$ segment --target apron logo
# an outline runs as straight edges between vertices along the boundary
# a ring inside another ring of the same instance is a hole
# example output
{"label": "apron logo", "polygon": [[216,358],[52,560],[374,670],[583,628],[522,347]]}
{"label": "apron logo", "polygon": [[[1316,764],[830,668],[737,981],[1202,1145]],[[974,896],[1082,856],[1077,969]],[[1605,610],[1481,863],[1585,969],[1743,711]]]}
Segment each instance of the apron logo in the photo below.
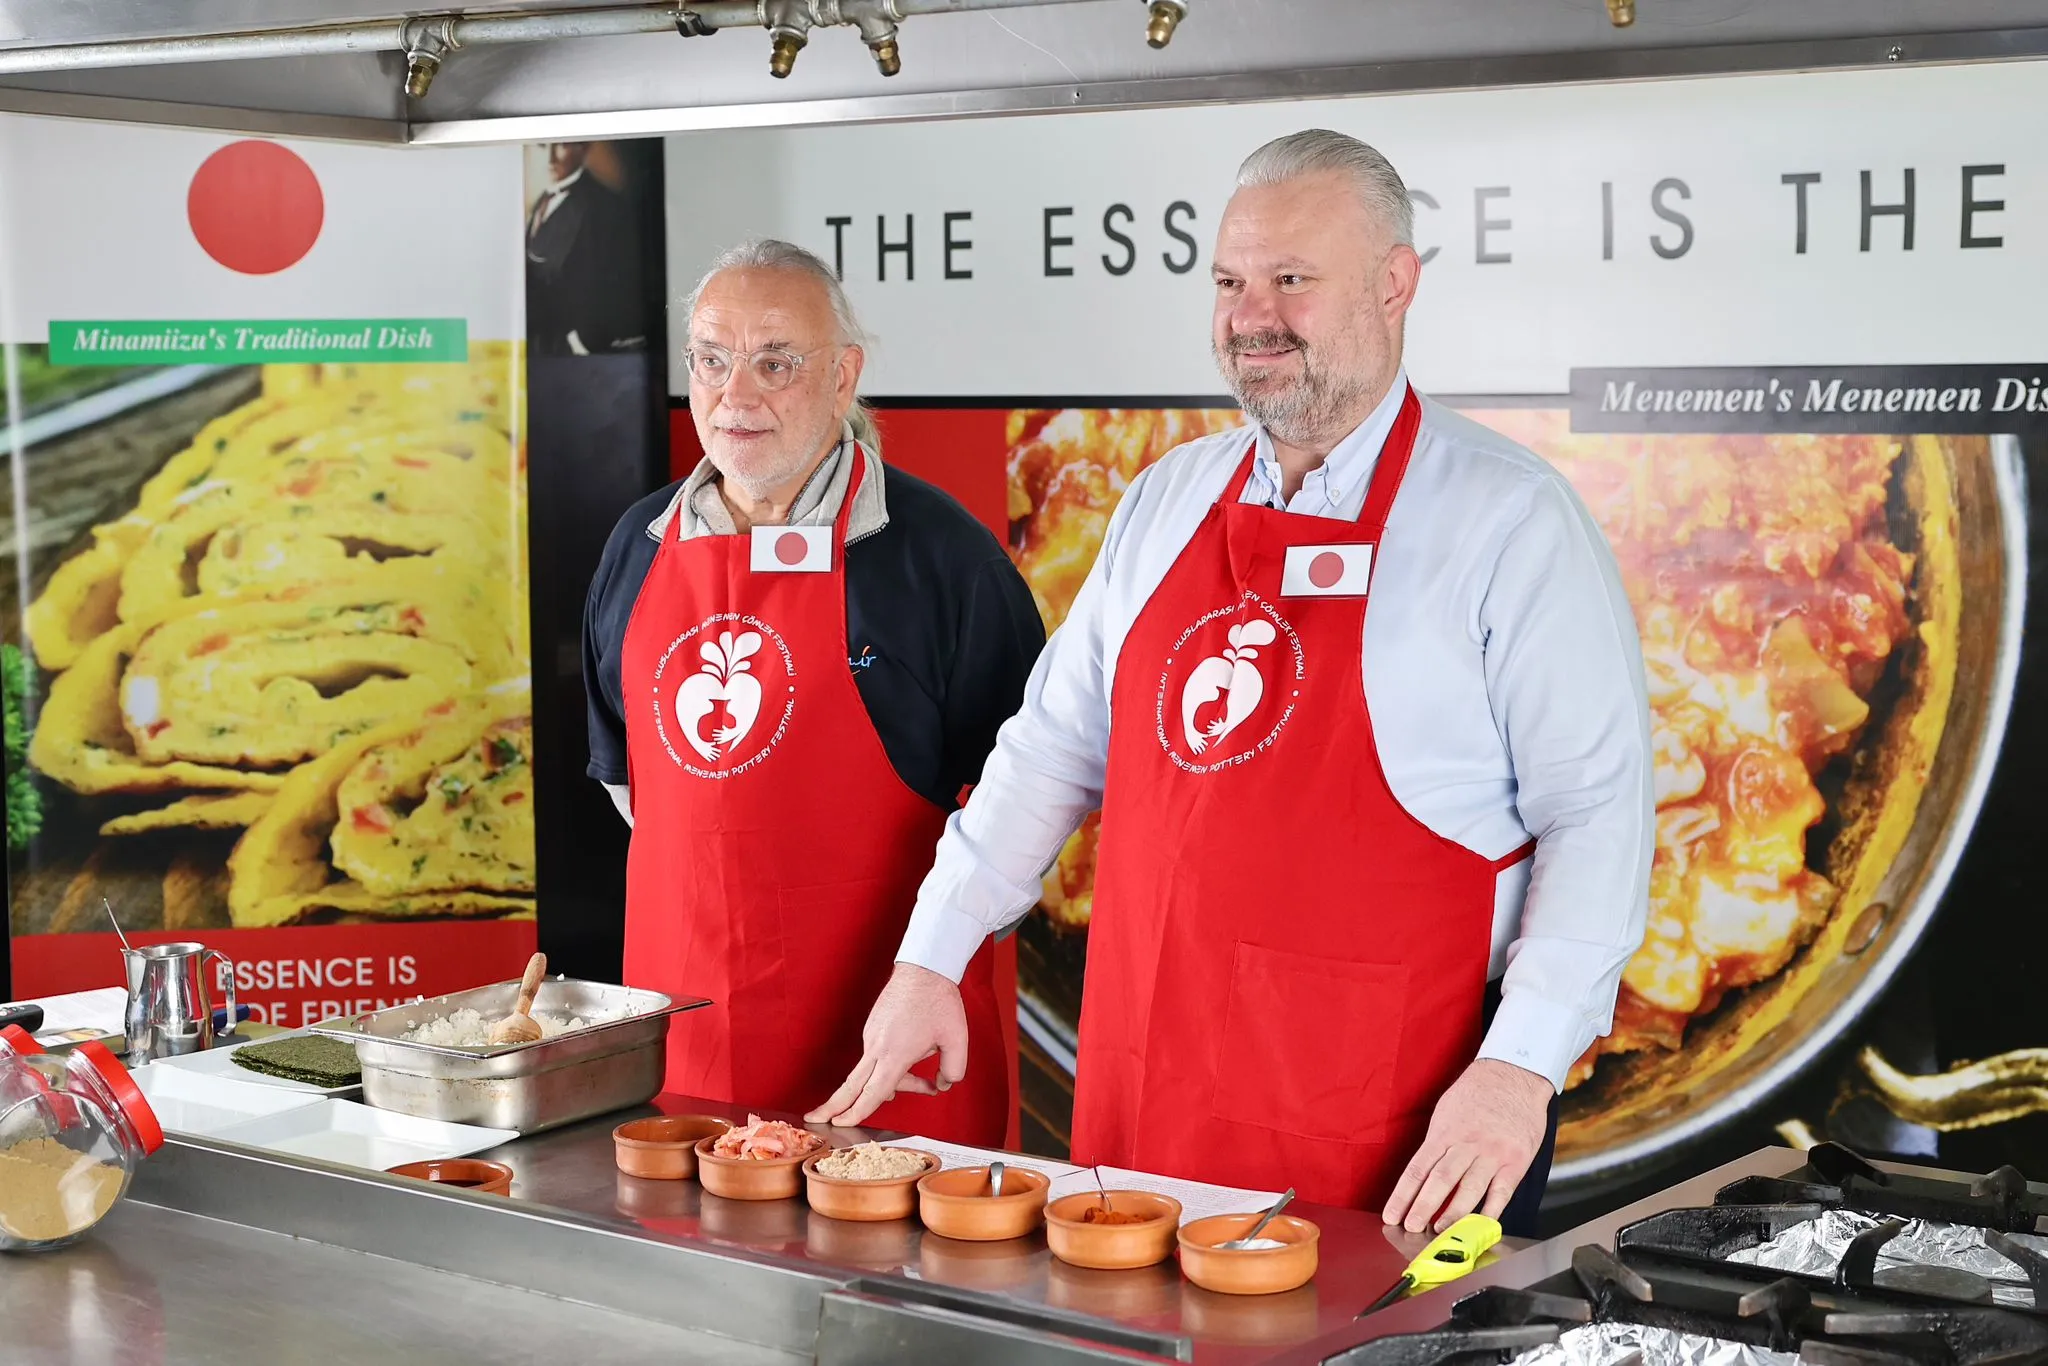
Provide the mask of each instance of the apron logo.
{"label": "apron logo", "polygon": [[[654,672],[655,728],[665,750],[678,765],[699,778],[721,779],[745,773],[763,761],[786,732],[795,704],[795,675],[792,652],[776,630],[749,614],[720,613],[677,637],[661,655]],[[781,704],[776,726],[765,737],[759,736],[764,709],[773,714],[778,696]],[[676,682],[670,674],[694,664],[695,668]],[[763,678],[763,665],[771,675],[779,662],[782,678]],[[771,640],[776,649],[763,654]]]}
{"label": "apron logo", "polygon": [[[1271,748],[1296,709],[1306,672],[1305,656],[1295,630],[1268,601],[1248,590],[1239,603],[1207,612],[1179,636],[1161,674],[1155,708],[1155,729],[1162,748],[1176,765],[1189,773],[1207,773],[1241,763]],[[1269,726],[1256,740],[1242,735],[1235,745],[1226,742],[1256,716],[1272,716],[1271,701],[1281,707]],[[1286,651],[1269,649],[1284,639]]]}
{"label": "apron logo", "polygon": [[[1182,688],[1181,717],[1184,737],[1192,753],[1201,754],[1211,743],[1223,740],[1258,707],[1265,685],[1257,663],[1260,646],[1272,645],[1278,635],[1270,621],[1250,620],[1230,628],[1227,634],[1228,646],[1220,655],[1207,656],[1189,675]],[[1222,701],[1222,714],[1216,717],[1212,704]],[[1199,721],[1205,713],[1214,719]]]}
{"label": "apron logo", "polygon": [[747,631],[737,636],[725,630],[714,643],[708,642],[699,647],[705,663],[678,687],[675,710],[685,738],[707,761],[717,762],[723,748],[742,740],[758,717],[762,691],[748,658],[762,648],[763,640],[758,632]]}

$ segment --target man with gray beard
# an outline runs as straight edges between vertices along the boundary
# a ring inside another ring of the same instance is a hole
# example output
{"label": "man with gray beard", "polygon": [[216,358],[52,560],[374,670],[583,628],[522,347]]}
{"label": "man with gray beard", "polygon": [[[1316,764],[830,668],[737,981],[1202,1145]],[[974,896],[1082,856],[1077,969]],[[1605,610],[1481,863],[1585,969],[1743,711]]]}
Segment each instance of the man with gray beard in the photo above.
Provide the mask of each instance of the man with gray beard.
{"label": "man with gray beard", "polygon": [[1073,1158],[1374,1210],[1415,1232],[1481,1210],[1528,1234],[1548,1171],[1558,1094],[1572,1065],[1610,1025],[1621,972],[1643,937],[1654,828],[1647,700],[1635,627],[1610,549],[1566,481],[1531,452],[1415,394],[1403,369],[1404,321],[1421,279],[1405,185],[1379,152],[1345,135],[1313,129],[1272,142],[1245,160],[1215,243],[1212,348],[1252,427],[1184,445],[1133,480],[1067,620],[1047,646],[969,804],[950,819],[889,981],[867,1021],[864,1058],[812,1118],[858,1123],[914,1062],[939,1051],[941,1081],[1004,1065],[968,1048],[954,981],[981,944],[1029,910],[1045,868],[1091,808],[1103,810],[1077,1064]]}

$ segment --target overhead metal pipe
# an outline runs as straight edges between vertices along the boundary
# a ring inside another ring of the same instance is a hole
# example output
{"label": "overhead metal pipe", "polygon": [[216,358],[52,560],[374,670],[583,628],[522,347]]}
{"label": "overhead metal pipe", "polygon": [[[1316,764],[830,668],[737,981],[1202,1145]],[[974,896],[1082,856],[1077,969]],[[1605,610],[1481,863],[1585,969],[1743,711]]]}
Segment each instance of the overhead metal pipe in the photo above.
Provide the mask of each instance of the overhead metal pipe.
{"label": "overhead metal pipe", "polygon": [[[0,76],[91,69],[384,52],[415,53],[421,33],[434,34],[433,63],[457,48],[560,40],[679,32],[688,37],[727,28],[773,28],[767,0],[704,0],[698,3],[468,16],[446,14],[339,25],[47,46],[22,46],[0,49]],[[814,27],[858,23],[877,50],[886,41],[894,61],[894,33],[883,34],[882,27],[914,15],[1039,7],[1107,0],[874,0],[864,5],[840,0],[798,0]]]}

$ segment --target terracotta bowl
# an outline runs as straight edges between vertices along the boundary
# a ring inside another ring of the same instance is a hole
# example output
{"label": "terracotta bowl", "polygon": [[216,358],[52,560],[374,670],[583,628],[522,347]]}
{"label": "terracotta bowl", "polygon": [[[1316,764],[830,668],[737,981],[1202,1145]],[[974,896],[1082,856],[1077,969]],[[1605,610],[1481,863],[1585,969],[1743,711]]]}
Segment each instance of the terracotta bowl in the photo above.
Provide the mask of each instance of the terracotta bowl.
{"label": "terracotta bowl", "polygon": [[1272,1294],[1297,1288],[1312,1279],[1317,1271],[1319,1230],[1314,1223],[1285,1213],[1274,1218],[1260,1236],[1284,1244],[1276,1249],[1225,1250],[1217,1245],[1244,1235],[1259,1220],[1256,1214],[1213,1216],[1191,1222],[1178,1231],[1181,1266],[1188,1279],[1204,1289],[1229,1294]]}
{"label": "terracotta bowl", "polygon": [[1088,1209],[1101,1207],[1103,1196],[1095,1191],[1067,1196],[1048,1205],[1045,1212],[1047,1242],[1055,1256],[1074,1265],[1107,1270],[1131,1269],[1161,1263],[1172,1253],[1182,1205],[1171,1197],[1137,1190],[1108,1190],[1109,1209],[1117,1213],[1141,1216],[1146,1222],[1125,1224],[1099,1224],[1084,1221]]}
{"label": "terracotta bowl", "polygon": [[920,1216],[928,1229],[943,1236],[966,1241],[997,1241],[1025,1236],[1036,1230],[1042,1222],[1050,1178],[1030,1168],[1006,1166],[1002,1196],[989,1195],[989,1167],[979,1166],[930,1173],[917,1182]]}
{"label": "terracotta bowl", "polygon": [[456,1158],[416,1162],[389,1169],[390,1174],[493,1195],[508,1195],[514,1176],[513,1170],[504,1164],[467,1158]]}
{"label": "terracotta bowl", "polygon": [[917,1205],[917,1182],[938,1168],[938,1159],[914,1149],[892,1149],[913,1152],[924,1159],[924,1166],[907,1176],[877,1180],[854,1180],[830,1177],[817,1170],[817,1164],[832,1155],[832,1150],[811,1154],[802,1164],[807,1184],[807,1195],[812,1210],[833,1219],[876,1222],[905,1219],[912,1215]]}
{"label": "terracotta bowl", "polygon": [[642,1179],[665,1180],[686,1180],[696,1176],[698,1164],[694,1146],[705,1137],[715,1138],[731,1128],[729,1121],[713,1116],[700,1115],[664,1116],[637,1119],[618,1125],[613,1131],[616,1165],[621,1172]]}
{"label": "terracotta bowl", "polygon": [[710,1151],[718,1136],[712,1135],[699,1140],[694,1149],[698,1165],[698,1178],[705,1190],[726,1199],[763,1201],[795,1198],[803,1192],[803,1164],[807,1155],[767,1159],[748,1159],[721,1157]]}

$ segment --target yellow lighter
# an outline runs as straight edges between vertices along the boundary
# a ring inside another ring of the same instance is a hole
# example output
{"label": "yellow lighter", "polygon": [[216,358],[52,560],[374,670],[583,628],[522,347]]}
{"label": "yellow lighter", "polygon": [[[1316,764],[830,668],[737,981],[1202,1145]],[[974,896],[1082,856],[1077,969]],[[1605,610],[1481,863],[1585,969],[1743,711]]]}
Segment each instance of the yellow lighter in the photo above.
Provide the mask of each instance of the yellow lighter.
{"label": "yellow lighter", "polygon": [[1502,1233],[1499,1223],[1491,1217],[1475,1213],[1463,1217],[1429,1243],[1409,1264],[1402,1277],[1377,1300],[1360,1313],[1359,1318],[1387,1307],[1405,1296],[1423,1291],[1459,1278],[1473,1269],[1480,1257],[1500,1240]]}
{"label": "yellow lighter", "polygon": [[1483,1254],[1500,1241],[1502,1229],[1495,1219],[1475,1212],[1461,1218],[1427,1245],[1410,1264],[1407,1270],[1417,1291],[1456,1279],[1469,1272]]}

